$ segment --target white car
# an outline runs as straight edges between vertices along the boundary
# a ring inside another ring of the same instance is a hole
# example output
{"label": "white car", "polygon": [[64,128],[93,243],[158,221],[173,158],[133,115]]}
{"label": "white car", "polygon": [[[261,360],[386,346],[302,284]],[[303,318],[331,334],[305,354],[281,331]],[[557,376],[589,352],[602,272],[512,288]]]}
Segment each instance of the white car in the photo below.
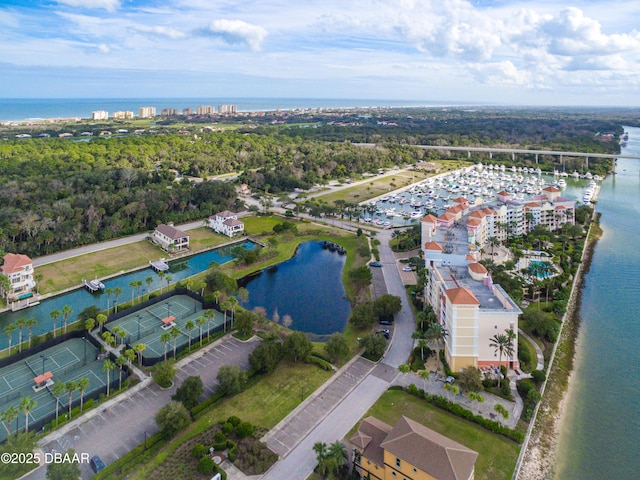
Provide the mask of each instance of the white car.
{"label": "white car", "polygon": [[408,266],[406,266],[402,268],[402,271],[406,272],[410,272],[412,271],[412,267]]}

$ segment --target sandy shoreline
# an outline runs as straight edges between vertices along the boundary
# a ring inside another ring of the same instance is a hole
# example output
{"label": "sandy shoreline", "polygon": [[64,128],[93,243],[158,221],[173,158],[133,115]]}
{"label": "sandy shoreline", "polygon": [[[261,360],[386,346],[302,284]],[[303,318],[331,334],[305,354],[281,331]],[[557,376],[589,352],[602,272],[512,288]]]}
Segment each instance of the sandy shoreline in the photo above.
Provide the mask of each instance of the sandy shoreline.
{"label": "sandy shoreline", "polygon": [[523,446],[520,464],[513,477],[519,480],[544,480],[554,478],[555,474],[557,448],[563,417],[569,397],[568,393],[574,376],[573,370],[577,336],[580,325],[580,315],[581,295],[584,279],[590,268],[594,249],[600,235],[592,236],[594,225],[599,232],[599,215],[595,211],[583,251],[580,268],[577,272],[571,295],[563,321],[559,338],[552,353],[545,391],[542,402],[538,406],[530,435]]}

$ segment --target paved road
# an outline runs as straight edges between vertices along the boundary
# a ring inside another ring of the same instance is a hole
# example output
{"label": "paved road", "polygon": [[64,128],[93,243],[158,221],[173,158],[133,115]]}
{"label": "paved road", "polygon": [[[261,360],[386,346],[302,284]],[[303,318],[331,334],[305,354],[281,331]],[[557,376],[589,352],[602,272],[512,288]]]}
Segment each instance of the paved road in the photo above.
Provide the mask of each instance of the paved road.
{"label": "paved road", "polygon": [[[198,375],[202,378],[205,389],[203,397],[211,395],[215,389],[217,372],[223,364],[236,364],[248,369],[248,355],[259,344],[258,340],[243,342],[229,336],[178,362],[178,372],[172,388],[163,390],[150,380],[143,382],[132,391],[128,391],[86,414],[75,422],[45,437],[40,443],[45,452],[64,451],[72,446],[79,453],[87,453],[91,456],[97,454],[108,464],[119,458],[143,442],[146,434],[150,435],[158,431],[154,418],[156,412],[169,401],[177,388],[187,376]],[[31,480],[44,480],[46,476],[46,467],[40,467],[24,478]],[[82,479],[89,479],[93,474],[88,465],[82,464]]]}
{"label": "paved road", "polygon": [[[89,253],[138,242],[143,240],[150,235],[148,232],[94,244],[84,246],[41,257],[35,258],[33,262],[34,267],[48,264]],[[203,220],[198,221],[178,226],[181,230],[189,230],[201,227],[203,226]]]}

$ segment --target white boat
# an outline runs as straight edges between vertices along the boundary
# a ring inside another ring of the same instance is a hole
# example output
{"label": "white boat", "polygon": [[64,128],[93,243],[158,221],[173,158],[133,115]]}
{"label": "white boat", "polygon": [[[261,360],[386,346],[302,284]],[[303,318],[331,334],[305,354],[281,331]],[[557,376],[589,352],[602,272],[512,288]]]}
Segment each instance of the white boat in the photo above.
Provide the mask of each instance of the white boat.
{"label": "white boat", "polygon": [[567,182],[563,179],[565,178],[561,178],[558,182],[558,187],[563,189],[567,187]]}

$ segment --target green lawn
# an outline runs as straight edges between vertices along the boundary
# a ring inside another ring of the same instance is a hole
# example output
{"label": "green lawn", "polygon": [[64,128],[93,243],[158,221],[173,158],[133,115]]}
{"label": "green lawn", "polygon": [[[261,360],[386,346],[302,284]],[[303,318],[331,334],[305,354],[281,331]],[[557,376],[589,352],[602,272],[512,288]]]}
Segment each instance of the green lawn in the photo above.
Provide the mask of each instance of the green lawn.
{"label": "green lawn", "polygon": [[[403,415],[480,453],[476,463],[475,480],[511,480],[521,446],[500,435],[492,433],[481,427],[428,404],[424,401],[403,391],[391,390],[384,393],[364,416],[374,416],[388,424],[392,425]],[[357,430],[358,423],[345,438],[350,438]]]}
{"label": "green lawn", "polygon": [[301,403],[303,388],[305,398],[330,378],[333,372],[327,372],[313,365],[282,362],[277,369],[243,392],[216,405],[207,413],[195,422],[163,449],[157,457],[145,465],[128,478],[146,480],[150,472],[163,461],[171,462],[173,453],[179,445],[207,430],[222,420],[226,420],[229,416],[234,415],[257,426],[270,429],[274,426]]}

